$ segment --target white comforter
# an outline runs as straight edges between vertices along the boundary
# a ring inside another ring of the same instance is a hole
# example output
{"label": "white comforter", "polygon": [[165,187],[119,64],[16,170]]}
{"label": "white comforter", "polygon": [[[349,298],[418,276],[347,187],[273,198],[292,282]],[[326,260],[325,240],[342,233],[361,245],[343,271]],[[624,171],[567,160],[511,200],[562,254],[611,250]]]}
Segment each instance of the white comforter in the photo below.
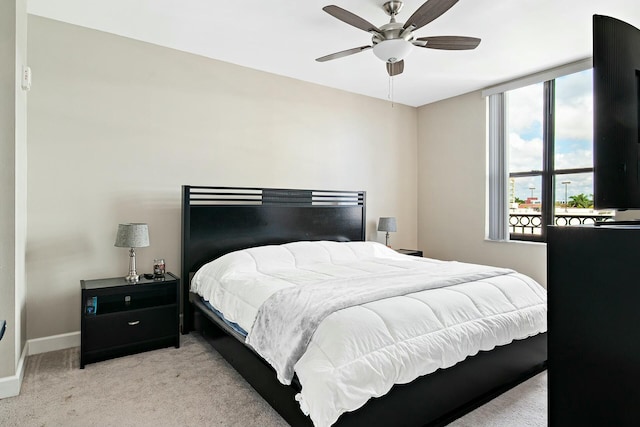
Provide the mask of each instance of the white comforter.
{"label": "white comforter", "polygon": [[[529,277],[513,272],[493,277],[397,296],[339,310],[329,315],[319,324],[305,352],[294,367],[302,386],[301,393],[297,397],[304,412],[308,413],[316,426],[331,426],[343,412],[356,410],[370,398],[383,395],[395,384],[407,383],[418,377],[452,365],[481,350],[487,350],[546,331],[546,291]],[[359,279],[394,272],[413,275],[422,270],[433,277],[433,270],[468,270],[470,265],[401,255],[383,245],[372,242],[298,242],[285,245],[259,247],[228,254],[202,267],[193,278],[191,288],[225,315],[226,319],[236,323],[246,331],[249,337],[260,306],[272,295],[281,289],[339,279]]]}

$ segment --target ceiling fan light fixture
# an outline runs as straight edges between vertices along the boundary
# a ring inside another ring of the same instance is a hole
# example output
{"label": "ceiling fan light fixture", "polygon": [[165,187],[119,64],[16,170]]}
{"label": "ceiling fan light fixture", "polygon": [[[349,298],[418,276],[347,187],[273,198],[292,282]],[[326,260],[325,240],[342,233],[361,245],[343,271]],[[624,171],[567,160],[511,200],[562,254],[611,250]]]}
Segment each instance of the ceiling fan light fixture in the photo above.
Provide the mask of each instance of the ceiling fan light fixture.
{"label": "ceiling fan light fixture", "polygon": [[378,43],[373,46],[373,51],[376,56],[384,62],[393,63],[400,61],[407,57],[413,48],[413,44],[403,39],[393,39],[391,40],[384,40]]}

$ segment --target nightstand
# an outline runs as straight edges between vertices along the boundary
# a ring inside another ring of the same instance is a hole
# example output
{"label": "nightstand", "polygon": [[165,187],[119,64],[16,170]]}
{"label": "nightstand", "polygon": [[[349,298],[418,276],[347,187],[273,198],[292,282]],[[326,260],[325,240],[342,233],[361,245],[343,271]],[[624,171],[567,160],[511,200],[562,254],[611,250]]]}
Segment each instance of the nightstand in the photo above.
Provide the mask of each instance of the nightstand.
{"label": "nightstand", "polygon": [[396,251],[399,253],[406,255],[416,256],[419,257],[423,257],[423,252],[419,250],[411,249],[397,249]]}
{"label": "nightstand", "polygon": [[149,350],[172,346],[179,348],[179,321],[180,279],[171,273],[166,273],[162,279],[146,279],[142,275],[139,282],[134,284],[127,283],[123,277],[92,280],[81,280],[81,338],[80,367],[84,368],[86,364]]}

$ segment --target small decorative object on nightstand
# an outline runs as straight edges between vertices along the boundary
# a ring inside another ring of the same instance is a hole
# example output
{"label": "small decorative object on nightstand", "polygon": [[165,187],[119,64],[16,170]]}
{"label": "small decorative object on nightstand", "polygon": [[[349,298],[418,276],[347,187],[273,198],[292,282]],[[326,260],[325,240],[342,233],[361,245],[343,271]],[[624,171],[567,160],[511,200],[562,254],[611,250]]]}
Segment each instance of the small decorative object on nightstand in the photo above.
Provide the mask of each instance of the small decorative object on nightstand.
{"label": "small decorative object on nightstand", "polygon": [[136,271],[136,267],[135,248],[144,247],[149,247],[149,242],[148,225],[143,223],[130,223],[128,224],[119,224],[115,244],[116,247],[126,247],[130,248],[129,268],[129,273],[125,278],[128,282],[133,283],[138,282],[139,276]]}
{"label": "small decorative object on nightstand", "polygon": [[179,319],[180,279],[167,271],[162,279],[147,279],[142,276],[134,286],[123,277],[93,280],[81,280],[81,338],[80,367],[84,368],[85,364],[149,350],[171,346],[179,347]]}
{"label": "small decorative object on nightstand", "polygon": [[154,259],[153,268],[153,273],[155,277],[159,278],[164,277],[165,271],[165,260],[161,258],[157,259]]}
{"label": "small decorative object on nightstand", "polygon": [[396,217],[381,217],[379,220],[378,231],[382,231],[386,232],[386,246],[390,247],[389,242],[389,232],[396,232],[397,230]]}
{"label": "small decorative object on nightstand", "polygon": [[396,251],[399,253],[406,255],[416,256],[419,257],[423,257],[423,253],[421,250],[409,249],[397,249]]}

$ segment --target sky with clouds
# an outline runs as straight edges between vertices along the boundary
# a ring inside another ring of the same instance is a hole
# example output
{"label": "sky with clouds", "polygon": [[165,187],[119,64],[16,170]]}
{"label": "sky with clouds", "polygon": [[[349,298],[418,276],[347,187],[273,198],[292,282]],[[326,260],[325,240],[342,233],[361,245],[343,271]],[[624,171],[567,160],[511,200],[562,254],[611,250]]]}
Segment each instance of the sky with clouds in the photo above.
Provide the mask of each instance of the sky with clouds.
{"label": "sky with clouds", "polygon": [[[555,169],[593,167],[593,108],[592,69],[556,79],[555,92]],[[542,169],[543,101],[543,83],[512,90],[507,93],[509,162],[509,172],[523,172]],[[565,188],[568,197],[582,193],[589,195],[593,194],[593,182],[592,173],[582,174],[559,175],[556,180],[556,201],[565,201]],[[525,177],[515,179],[515,196],[521,199],[529,197],[541,197],[541,177]],[[561,184],[569,180],[570,184]]]}

